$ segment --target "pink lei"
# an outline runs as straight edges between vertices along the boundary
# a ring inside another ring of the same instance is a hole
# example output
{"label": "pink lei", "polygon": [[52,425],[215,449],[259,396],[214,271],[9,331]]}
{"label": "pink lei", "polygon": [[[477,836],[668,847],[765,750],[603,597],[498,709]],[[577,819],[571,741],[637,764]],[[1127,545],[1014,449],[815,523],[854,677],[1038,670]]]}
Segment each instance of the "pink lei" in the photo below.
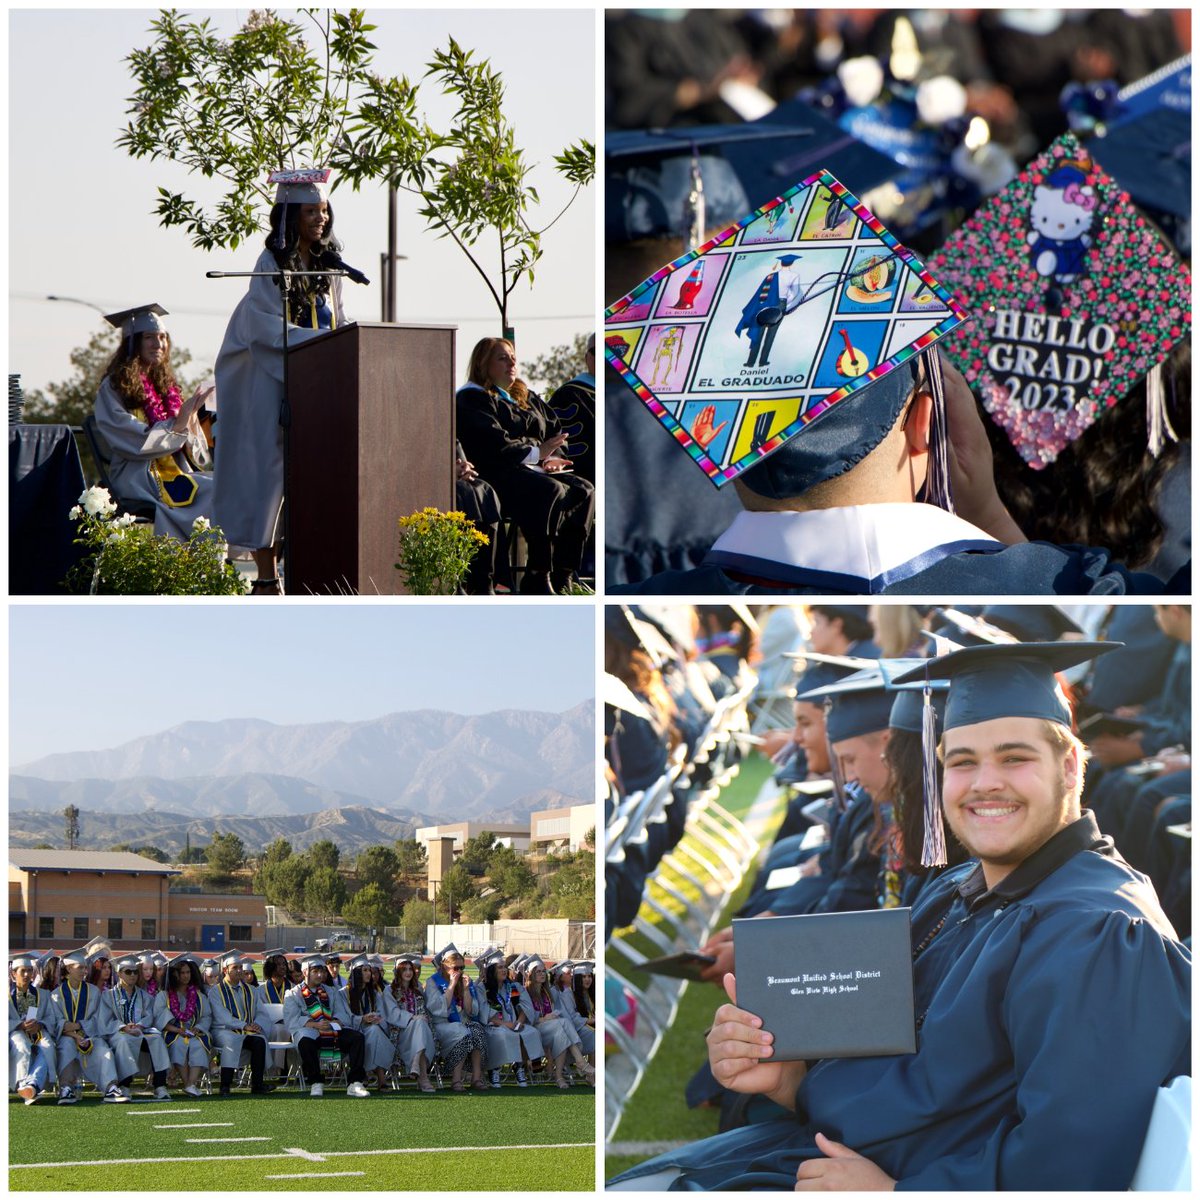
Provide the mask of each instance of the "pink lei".
{"label": "pink lei", "polygon": [[169,992],[169,1007],[173,1017],[181,1024],[186,1024],[195,1016],[197,1003],[197,992],[195,987],[189,984],[187,991],[186,1003],[181,1013],[179,1006],[178,993],[173,990]]}
{"label": "pink lei", "polygon": [[182,404],[182,398],[178,386],[174,384],[169,388],[165,399],[159,396],[148,375],[142,374],[142,381],[145,398],[143,408],[150,426],[174,418],[178,413]]}

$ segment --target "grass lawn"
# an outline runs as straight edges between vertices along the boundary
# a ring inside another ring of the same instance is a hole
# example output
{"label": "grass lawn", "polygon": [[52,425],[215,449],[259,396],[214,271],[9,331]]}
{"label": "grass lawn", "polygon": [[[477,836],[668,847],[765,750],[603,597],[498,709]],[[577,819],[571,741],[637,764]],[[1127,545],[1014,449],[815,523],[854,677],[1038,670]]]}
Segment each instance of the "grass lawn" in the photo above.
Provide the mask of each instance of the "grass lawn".
{"label": "grass lawn", "polygon": [[94,1167],[123,1160],[196,1162],[201,1172],[170,1172],[166,1178],[204,1179],[204,1191],[386,1188],[392,1190],[464,1190],[465,1151],[488,1147],[487,1162],[507,1169],[487,1172],[488,1190],[539,1190],[592,1191],[594,1187],[595,1093],[587,1087],[518,1089],[508,1086],[497,1092],[468,1094],[392,1092],[361,1100],[347,1098],[342,1088],[327,1088],[324,1100],[314,1100],[290,1088],[263,1099],[236,1092],[231,1098],[177,1099],[171,1103],[102,1104],[92,1091],[76,1106],[9,1104],[10,1191],[84,1191],[134,1178],[118,1168],[98,1174]]}
{"label": "grass lawn", "polygon": [[[616,1144],[635,1142],[682,1142],[696,1140],[718,1132],[718,1112],[713,1109],[688,1110],[683,1093],[688,1080],[706,1058],[704,1038],[717,1006],[725,1000],[724,993],[711,984],[688,984],[673,1022],[627,1106],[612,1140]],[[774,768],[758,754],[745,759],[738,775],[722,793],[718,802],[736,816],[745,817]],[[753,866],[727,906],[716,928],[725,927],[732,913],[744,902],[756,874]],[[605,1160],[605,1176],[611,1177],[651,1155],[608,1154]],[[782,797],[762,836],[768,845],[785,813]],[[610,951],[627,977],[637,984],[646,978]]]}

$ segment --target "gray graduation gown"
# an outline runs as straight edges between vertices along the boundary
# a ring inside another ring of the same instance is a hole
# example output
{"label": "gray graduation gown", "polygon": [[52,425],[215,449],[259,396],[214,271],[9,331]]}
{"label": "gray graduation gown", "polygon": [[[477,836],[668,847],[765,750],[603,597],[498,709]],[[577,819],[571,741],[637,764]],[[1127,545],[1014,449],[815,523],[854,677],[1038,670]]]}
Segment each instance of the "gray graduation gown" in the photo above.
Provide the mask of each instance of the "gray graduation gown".
{"label": "gray graduation gown", "polygon": [[[283,431],[279,423],[283,384],[282,325],[283,298],[277,285],[268,277],[252,278],[247,293],[232,314],[215,367],[219,400],[214,503],[215,517],[230,544],[256,549],[275,545],[281,534],[280,518],[284,482]],[[339,328],[344,324],[340,276],[332,279],[330,300]],[[288,325],[289,346],[327,332]],[[273,254],[265,249],[254,266],[255,271],[278,270]]]}
{"label": "gray graduation gown", "polygon": [[98,391],[94,408],[98,428],[113,449],[109,475],[116,497],[148,501],[155,504],[155,533],[186,541],[191,534],[193,521],[200,515],[211,521],[213,516],[213,475],[203,472],[189,472],[198,487],[191,505],[172,507],[164,502],[152,470],[155,459],[178,454],[177,463],[183,467],[181,450],[190,447],[199,462],[207,459],[207,448],[201,435],[173,432],[170,420],[149,425],[126,410],[112,382],[106,378]]}
{"label": "gray graduation gown", "polygon": [[595,1031],[578,1011],[573,990],[561,988],[553,984],[551,989],[555,1008],[572,1024],[580,1041],[581,1049],[585,1055],[595,1053]]}
{"label": "gray graduation gown", "polygon": [[[213,1007],[210,998],[199,993],[197,1011],[186,1025],[189,1032],[187,1038],[177,1035],[170,1037],[164,1032],[163,1036],[171,1063],[180,1066],[209,1066],[211,1059],[211,1032]],[[171,1013],[169,1005],[169,992],[160,989],[155,998],[155,1024],[160,1031],[165,1031],[166,1026],[184,1023]],[[203,1039],[208,1039],[208,1046]]]}
{"label": "gray graduation gown", "polygon": [[[41,1054],[47,1065],[47,1082],[52,1085],[57,1079],[56,1039],[60,1030],[57,1010],[51,1001],[51,993],[45,989],[36,989],[37,1003],[29,1008],[24,1018],[19,1015],[13,996],[15,988],[10,986],[9,1000],[10,1086],[17,1086],[30,1075],[31,1065],[35,1054]],[[18,1028],[21,1020],[37,1020],[43,1027],[36,1041],[32,1041],[29,1035]]]}
{"label": "gray graduation gown", "polygon": [[[222,1068],[235,1068],[239,1066],[245,1038],[259,1036],[266,1040],[265,1034],[244,1034],[244,1028],[247,1023],[262,1025],[258,1018],[258,991],[246,983],[239,984],[237,989],[229,989],[219,983],[208,989],[206,998],[211,1007],[211,1030],[212,1038],[220,1052],[220,1064]],[[232,1006],[226,1004],[226,989]]]}
{"label": "gray graduation gown", "polygon": [[[94,986],[86,983],[80,986],[87,991],[74,1009],[67,996],[69,984],[65,982],[51,994],[56,1012],[57,1026],[60,1032],[57,1044],[58,1067],[60,1072],[70,1064],[79,1060],[83,1076],[103,1091],[116,1082],[116,1066],[108,1038],[110,1027],[102,992]],[[78,1013],[81,1007],[83,1016],[77,1017],[85,1035],[91,1042],[91,1049],[81,1055],[74,1038],[61,1034],[62,1026],[69,1020],[71,1011]]]}
{"label": "gray graduation gown", "polygon": [[436,1046],[430,1019],[423,1009],[415,1014],[409,1012],[406,1006],[394,998],[389,988],[384,993],[389,1025],[396,1033],[397,1052],[408,1072],[415,1072],[420,1052],[424,1052],[427,1066],[432,1063],[436,1055]]}
{"label": "gray graduation gown", "polygon": [[[159,1027],[156,1023],[156,998],[140,988],[135,988],[130,1005],[130,1018],[125,1020],[124,989],[118,986],[102,993],[105,1012],[111,1027],[110,1040],[115,1060],[118,1080],[139,1074],[140,1049],[145,1041],[154,1071],[167,1070],[170,1065],[169,1055]],[[130,1034],[121,1031],[121,1025],[136,1023],[144,1030],[152,1028],[159,1029],[157,1033]]]}

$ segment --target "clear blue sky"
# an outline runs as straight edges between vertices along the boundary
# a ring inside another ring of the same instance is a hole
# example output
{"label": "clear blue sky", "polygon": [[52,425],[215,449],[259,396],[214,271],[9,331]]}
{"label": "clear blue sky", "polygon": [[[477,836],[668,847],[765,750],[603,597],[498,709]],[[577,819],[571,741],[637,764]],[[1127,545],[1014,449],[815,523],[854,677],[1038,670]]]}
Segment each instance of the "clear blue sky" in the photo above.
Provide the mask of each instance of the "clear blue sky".
{"label": "clear blue sky", "polygon": [[[47,302],[48,295],[78,298],[109,312],[156,301],[169,310],[168,329],[200,366],[214,363],[230,313],[245,291],[245,280],[206,281],[206,269],[250,270],[261,249],[261,238],[232,252],[194,250],[185,229],[162,229],[153,213],[158,186],[212,200],[222,191],[175,164],[132,159],[113,143],[127,121],[127,100],[133,89],[124,60],[132,49],[150,46],[156,9],[57,10],[28,8],[9,12],[9,229],[9,372],[19,373],[27,390],[70,378],[69,353],[105,327],[98,312],[82,304]],[[595,14],[588,10],[403,10],[366,7],[379,73],[420,79],[435,48],[447,46],[449,36],[491,61],[506,82],[506,107],[543,202],[532,223],[547,224],[572,190],[553,169],[553,157],[581,137],[595,141]],[[520,358],[526,361],[597,326],[595,185],[546,236],[533,290],[522,282],[510,300]],[[474,341],[499,334],[499,317],[488,292],[458,247],[425,231],[415,198],[401,195],[399,217],[398,311],[399,320],[459,324],[459,379]],[[337,230],[348,260],[372,278],[370,287],[347,285],[345,305],[348,319],[380,321],[379,262],[386,249],[386,189],[366,184],[357,194],[347,186],[333,191]],[[210,17],[217,33],[231,35],[248,18],[249,8],[187,11],[196,19]],[[435,126],[445,127],[453,107],[431,84],[419,103]]]}
{"label": "clear blue sky", "polygon": [[9,763],[20,764],[52,752],[105,748],[191,720],[256,717],[281,724],[333,720],[363,720],[398,711],[431,708],[472,715],[504,708],[562,711],[595,695],[594,609],[591,605],[498,603],[380,604],[357,602],[351,604],[227,605],[121,604],[9,605],[10,727]]}

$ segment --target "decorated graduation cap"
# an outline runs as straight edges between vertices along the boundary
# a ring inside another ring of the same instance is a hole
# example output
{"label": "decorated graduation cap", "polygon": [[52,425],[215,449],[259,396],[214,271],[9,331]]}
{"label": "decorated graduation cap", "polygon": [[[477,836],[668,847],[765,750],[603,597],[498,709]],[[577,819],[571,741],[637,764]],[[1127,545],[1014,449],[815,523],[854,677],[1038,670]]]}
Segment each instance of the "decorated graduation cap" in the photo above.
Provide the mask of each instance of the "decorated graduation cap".
{"label": "decorated graduation cap", "polygon": [[[950,509],[940,365],[927,351],[965,320],[965,310],[914,254],[898,242],[857,196],[827,170],[819,170],[649,277],[605,311],[606,333],[621,335],[624,351],[605,345],[609,364],[717,488],[737,478],[758,494],[773,498],[796,496],[849,470],[891,432],[918,379],[918,360],[923,361],[935,406],[934,450],[926,498]],[[693,292],[687,285],[699,262],[704,262],[703,287]]]}
{"label": "decorated graduation cap", "polygon": [[981,207],[931,259],[931,266],[983,318],[945,340],[944,352],[962,371],[990,414],[1031,469],[1043,468],[1146,378],[1148,438],[1153,453],[1161,447],[1165,426],[1160,364],[1189,331],[1191,282],[1188,268],[1131,204],[1128,196],[1072,133],[1066,133],[1036,158],[1008,187]]}
{"label": "decorated graduation cap", "polygon": [[166,332],[166,328],[160,318],[169,314],[167,310],[157,303],[153,303],[110,314],[105,314],[104,318],[109,324],[121,330],[126,343],[126,352],[132,356],[136,335],[145,332]]}
{"label": "decorated graduation cap", "polygon": [[302,169],[280,170],[270,173],[267,183],[276,185],[275,203],[284,205],[284,212],[279,223],[277,239],[277,244],[281,249],[286,243],[287,214],[286,207],[291,204],[301,205],[327,202],[329,198],[329,182],[332,172],[330,168],[306,168]]}

